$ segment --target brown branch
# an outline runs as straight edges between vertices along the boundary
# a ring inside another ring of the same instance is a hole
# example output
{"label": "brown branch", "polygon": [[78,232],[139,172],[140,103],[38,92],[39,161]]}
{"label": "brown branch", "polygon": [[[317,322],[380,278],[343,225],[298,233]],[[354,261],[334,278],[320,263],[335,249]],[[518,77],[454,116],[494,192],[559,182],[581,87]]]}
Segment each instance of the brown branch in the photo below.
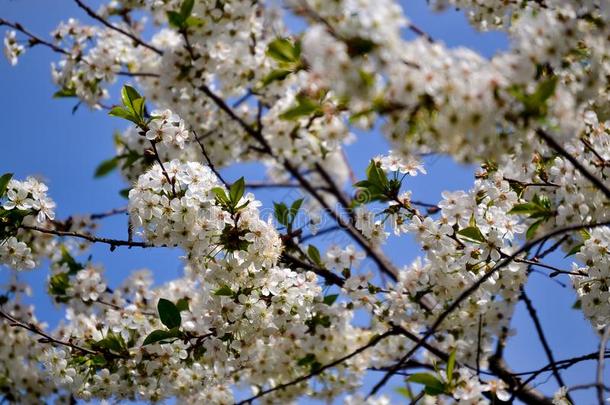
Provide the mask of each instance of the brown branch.
{"label": "brown branch", "polygon": [[220,173],[216,168],[210,158],[203,144],[195,131],[193,130],[194,137],[199,146],[206,161],[208,166],[212,171],[225,186],[225,187],[229,188],[229,185],[225,180]]}
{"label": "brown branch", "polygon": [[610,199],[610,189],[605,185],[603,181],[593,174],[587,169],[573,156],[564,149],[552,136],[542,129],[537,129],[536,134],[545,141],[548,145],[562,156],[564,157],[586,178],[600,191],[608,198]]}
{"label": "brown branch", "polygon": [[123,29],[112,24],[98,14],[81,0],[74,0],[80,8],[84,10],[90,17],[98,21],[107,27],[126,36],[131,39],[137,44],[142,46],[154,52],[159,55],[163,55],[163,51],[145,42],[139,38],[135,35]]}
{"label": "brown branch", "polygon": [[67,231],[62,231],[34,226],[21,225],[20,228],[58,236],[65,236],[74,237],[90,241],[90,242],[107,244],[111,246],[111,250],[119,246],[147,248],[158,247],[168,247],[164,245],[158,246],[142,242],[127,241],[107,238],[95,237],[91,235]]}
{"label": "brown branch", "polygon": [[597,370],[596,375],[597,394],[599,405],[605,405],[604,394],[603,376],[604,368],[605,349],[610,336],[610,326],[605,326],[604,330],[600,339]]}
{"label": "brown branch", "polygon": [[43,337],[38,342],[45,343],[50,343],[67,347],[80,351],[84,353],[95,355],[98,354],[97,352],[74,344],[68,341],[64,341],[57,339],[50,335],[45,332],[32,323],[26,323],[21,321],[9,314],[0,309],[0,316],[8,321],[10,326],[22,328]]}
{"label": "brown branch", "polygon": [[20,23],[16,22],[11,22],[0,17],[0,26],[4,25],[12,28],[22,33],[27,36],[30,40],[30,47],[40,44],[45,46],[49,48],[55,52],[60,53],[66,55],[70,55],[70,53],[62,48],[33,34],[23,27]]}
{"label": "brown branch", "polygon": [[[556,365],[556,361],[551,348],[545,335],[543,328],[532,301],[526,293],[523,287],[521,289],[521,297],[533,322],[540,341],[542,345],[552,370],[553,375],[560,387],[566,386],[566,385]],[[570,403],[575,403],[568,393],[566,396]]]}
{"label": "brown branch", "polygon": [[329,270],[312,265],[293,256],[286,253],[283,253],[280,260],[288,264],[302,268],[313,272],[323,278],[329,285],[332,284],[342,287],[345,281],[342,277],[341,277],[330,271]]}

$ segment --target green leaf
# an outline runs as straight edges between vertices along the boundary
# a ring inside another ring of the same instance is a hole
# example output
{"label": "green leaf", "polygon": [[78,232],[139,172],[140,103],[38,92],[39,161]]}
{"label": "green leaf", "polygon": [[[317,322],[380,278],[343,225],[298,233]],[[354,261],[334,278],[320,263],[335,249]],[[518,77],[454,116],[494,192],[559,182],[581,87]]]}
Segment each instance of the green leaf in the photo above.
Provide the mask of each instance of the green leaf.
{"label": "green leaf", "polygon": [[530,96],[529,101],[530,105],[536,108],[540,107],[554,94],[558,81],[558,77],[554,75],[539,83],[535,92]]}
{"label": "green leaf", "polygon": [[127,199],[129,198],[129,193],[131,189],[132,188],[126,188],[119,191],[119,195]]}
{"label": "green leaf", "polygon": [[576,245],[563,257],[566,258],[573,255],[574,255],[580,251],[584,245],[585,244],[581,243]]}
{"label": "green leaf", "polygon": [[118,164],[118,158],[116,157],[112,157],[114,158],[108,159],[100,163],[96,169],[94,176],[96,178],[102,177],[108,174],[117,168]]}
{"label": "green leaf", "polygon": [[192,12],[194,5],[194,0],[184,0],[180,8],[180,13],[183,18],[183,20],[185,20],[189,17]]}
{"label": "green leaf", "polygon": [[410,390],[406,387],[398,387],[393,390],[400,395],[405,397],[409,399],[413,399],[413,396]]}
{"label": "green leaf", "polygon": [[323,302],[327,305],[331,306],[337,299],[338,298],[338,294],[333,294],[325,296]]}
{"label": "green leaf", "polygon": [[69,276],[67,272],[60,272],[62,273],[57,273],[50,277],[49,282],[48,290],[50,295],[54,297],[57,302],[65,302],[69,301],[69,297],[66,296],[68,287],[70,289],[70,281]]}
{"label": "green leaf", "polygon": [[261,81],[261,85],[262,87],[266,86],[275,81],[282,81],[292,73],[292,70],[284,69],[276,69],[271,72],[264,77]]}
{"label": "green leaf", "polygon": [[456,349],[454,349],[450,354],[449,358],[447,362],[446,373],[447,380],[450,384],[453,379],[453,373],[455,365],[456,357]]}
{"label": "green leaf", "polygon": [[577,299],[572,306],[572,309],[578,310],[582,309],[582,301],[579,299]]}
{"label": "green leaf", "polygon": [[322,265],[322,262],[319,250],[313,245],[309,245],[308,247],[308,251],[307,252],[310,259],[316,264],[320,266]]}
{"label": "green leaf", "polygon": [[296,217],[301,206],[304,200],[305,199],[301,198],[294,201],[289,209],[290,221],[292,223]]}
{"label": "green leaf", "polygon": [[377,46],[375,42],[367,38],[359,37],[352,37],[345,41],[348,48],[348,52],[350,56],[354,56],[363,55],[371,52]]}
{"label": "green leaf", "polygon": [[509,212],[508,210],[508,214],[523,215],[528,215],[534,213],[539,212],[540,208],[540,207],[532,202],[527,203],[519,204],[518,204],[514,206],[513,207]]}
{"label": "green leaf", "polygon": [[175,11],[168,11],[166,14],[168,21],[169,26],[176,29],[180,29],[184,26],[185,22],[184,19],[180,13]]}
{"label": "green leaf", "polygon": [[104,349],[111,352],[115,354],[124,355],[128,354],[128,349],[126,344],[121,334],[116,333],[111,330],[110,329],[107,333],[106,337],[92,344],[93,348],[98,350],[100,349]]}
{"label": "green leaf", "polygon": [[277,220],[281,225],[288,226],[288,209],[285,203],[275,203],[274,201],[274,213],[275,217]]}
{"label": "green leaf", "polygon": [[312,363],[312,362],[316,361],[316,357],[315,354],[309,353],[308,354],[301,358],[297,361],[297,365],[302,366],[306,366]]}
{"label": "green leaf", "polygon": [[295,63],[299,61],[300,57],[300,46],[294,44],[289,40],[285,38],[277,38],[270,42],[267,49],[266,54],[278,62],[283,63]]}
{"label": "green leaf", "polygon": [[180,312],[176,306],[170,301],[166,299],[161,298],[158,303],[157,307],[161,322],[169,329],[181,326],[181,317]]}
{"label": "green leaf", "polygon": [[141,120],[144,115],[145,107],[145,99],[143,98],[138,98],[140,99],[133,100],[133,110],[136,116]]}
{"label": "green leaf", "polygon": [[8,185],[14,174],[12,173],[6,173],[1,176],[0,177],[0,198],[2,198],[5,194],[7,190],[8,186]]}
{"label": "green leaf", "polygon": [[590,239],[592,237],[587,229],[582,229],[578,231],[584,241],[586,241]]}
{"label": "green leaf", "polygon": [[133,106],[134,101],[138,100],[143,98],[133,87],[128,85],[123,85],[121,92],[121,96],[123,105],[129,108],[134,112],[138,111]]}
{"label": "green leaf", "polygon": [[532,224],[527,230],[526,233],[526,240],[531,240],[534,238],[537,228],[545,221],[544,219],[540,219]]}
{"label": "green leaf", "polygon": [[380,190],[384,191],[388,184],[388,180],[385,172],[379,166],[375,160],[371,160],[366,170],[367,177],[369,182],[369,189],[371,185],[376,187]]}
{"label": "green leaf", "polygon": [[279,115],[279,118],[285,120],[295,120],[300,118],[304,116],[309,116],[320,111],[320,106],[317,102],[302,95],[297,95],[297,105],[288,109]]}
{"label": "green leaf", "polygon": [[241,198],[242,198],[245,191],[245,182],[243,177],[241,177],[241,178],[234,182],[230,187],[229,192],[229,196],[234,208],[238,203]]}
{"label": "green leaf", "polygon": [[233,290],[228,286],[226,285],[224,285],[222,286],[213,292],[214,295],[219,296],[233,296],[234,294]]}
{"label": "green leaf", "polygon": [[111,116],[113,116],[131,121],[137,125],[139,121],[135,115],[130,111],[124,108],[125,107],[115,106],[110,110],[108,114]]}
{"label": "green leaf", "polygon": [[180,312],[185,311],[189,311],[189,298],[180,298],[176,303],[176,307]]}
{"label": "green leaf", "polygon": [[226,193],[224,189],[220,187],[216,187],[212,188],[212,191],[215,195],[218,202],[222,205],[229,207],[230,205],[230,200]]}
{"label": "green leaf", "polygon": [[69,275],[72,275],[85,268],[83,265],[75,260],[64,245],[61,245],[60,249],[61,253],[61,259],[57,262],[60,266],[66,264],[69,270]]}
{"label": "green leaf", "polygon": [[475,226],[471,226],[463,229],[457,232],[457,235],[464,239],[468,241],[477,243],[481,243],[485,242],[485,239],[479,228]]}
{"label": "green leaf", "polygon": [[202,19],[198,17],[193,16],[189,16],[184,22],[185,27],[200,27],[204,25],[205,25],[205,21]]}
{"label": "green leaf", "polygon": [[148,335],[145,339],[142,345],[144,346],[158,342],[162,344],[167,343],[166,340],[181,337],[182,334],[177,327],[169,330],[155,330]]}
{"label": "green leaf", "polygon": [[76,92],[74,88],[62,88],[53,94],[53,98],[64,98],[77,97]]}
{"label": "green leaf", "polygon": [[433,396],[441,394],[445,391],[445,387],[444,383],[431,374],[425,373],[416,373],[409,376],[408,381],[424,385],[426,394]]}

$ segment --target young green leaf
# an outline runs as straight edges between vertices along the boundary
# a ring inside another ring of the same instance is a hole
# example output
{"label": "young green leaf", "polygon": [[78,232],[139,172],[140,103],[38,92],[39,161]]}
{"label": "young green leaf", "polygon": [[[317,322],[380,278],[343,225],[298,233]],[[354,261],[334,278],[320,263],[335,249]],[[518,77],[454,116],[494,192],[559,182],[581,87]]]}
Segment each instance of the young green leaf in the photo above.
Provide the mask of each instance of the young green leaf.
{"label": "young green leaf", "polygon": [[118,159],[119,158],[115,157],[114,158],[108,159],[100,163],[96,169],[94,176],[96,178],[102,177],[108,174],[117,168],[118,164]]}
{"label": "young green leaf", "polygon": [[485,239],[479,228],[475,226],[473,226],[462,229],[457,232],[458,237],[465,240],[476,243],[481,243],[485,242]]}
{"label": "young green leaf", "polygon": [[278,116],[283,120],[296,120],[302,117],[306,116],[310,116],[311,114],[318,113],[321,109],[320,105],[315,101],[308,98],[301,95],[297,97],[297,104],[294,106],[286,110]]}
{"label": "young green leaf", "polygon": [[426,373],[416,373],[409,376],[408,381],[424,385],[426,394],[433,396],[441,394],[445,391],[445,386],[443,382],[437,379],[434,375]]}
{"label": "young green leaf", "polygon": [[538,227],[545,221],[544,219],[540,219],[532,224],[527,230],[526,233],[526,240],[532,240],[534,237]]}
{"label": "young green leaf", "polygon": [[322,265],[322,262],[319,250],[313,245],[309,245],[308,248],[308,255],[311,260],[316,264],[320,266]]}
{"label": "young green leaf", "polygon": [[185,311],[189,311],[189,299],[187,298],[180,298],[176,303],[176,307],[180,312]]}
{"label": "young green leaf", "polygon": [[182,16],[179,12],[173,11],[167,11],[166,15],[167,17],[169,26],[175,29],[180,29],[184,27],[185,22]]}
{"label": "young green leaf", "polygon": [[239,201],[243,196],[245,191],[245,182],[244,177],[241,177],[241,178],[234,182],[230,187],[229,194],[233,207],[237,206],[237,205]]}
{"label": "young green leaf", "polygon": [[333,294],[325,296],[323,300],[324,304],[331,306],[337,299],[338,298],[338,294]]}
{"label": "young green leaf", "polygon": [[581,243],[576,245],[563,257],[566,258],[573,255],[574,255],[580,251],[584,245],[584,244]]}
{"label": "young green leaf", "polygon": [[143,97],[132,87],[128,85],[123,85],[121,92],[122,104],[133,112],[138,111],[134,107],[133,102]]}
{"label": "young green leaf", "polygon": [[300,55],[300,47],[294,44],[290,40],[283,38],[277,38],[270,42],[267,49],[266,54],[270,57],[281,63],[294,63],[299,61]]}
{"label": "young green leaf", "polygon": [[219,296],[232,296],[235,294],[234,293],[230,287],[226,285],[224,285],[222,286],[213,292],[214,295]]}
{"label": "young green leaf", "polygon": [[304,200],[305,199],[302,198],[295,200],[292,204],[289,211],[291,218],[294,219],[298,213],[299,210]]}
{"label": "young green leaf", "polygon": [[135,115],[131,112],[123,107],[117,106],[115,106],[110,110],[108,114],[111,116],[113,116],[131,121],[137,125],[139,121]]}
{"label": "young green leaf", "polygon": [[267,75],[261,80],[261,86],[264,87],[275,81],[282,81],[292,73],[292,71],[287,69],[276,69],[271,72]]}
{"label": "young green leaf", "polygon": [[274,201],[274,214],[277,221],[282,225],[287,226],[288,224],[288,209],[285,203],[275,203]]}
{"label": "young green leaf", "polygon": [[0,198],[2,198],[6,192],[8,187],[8,185],[13,176],[13,173],[6,173],[1,176],[0,177]]}
{"label": "young green leaf", "polygon": [[165,343],[169,339],[175,338],[179,338],[182,334],[177,327],[169,330],[155,330],[150,333],[145,339],[142,345],[144,346],[158,342],[162,344]]}
{"label": "young green leaf", "polygon": [[53,94],[53,98],[67,98],[76,97],[76,92],[74,88],[62,88]]}
{"label": "young green leaf", "polygon": [[456,357],[456,351],[454,348],[450,354],[450,355],[447,362],[446,373],[447,380],[450,384],[453,379],[453,373],[455,365]]}
{"label": "young green leaf", "polygon": [[194,0],[184,0],[180,8],[180,13],[184,20],[185,20],[189,17],[192,12],[194,5]]}
{"label": "young green leaf", "polygon": [[170,301],[166,299],[161,298],[158,303],[157,307],[160,319],[163,324],[169,329],[180,327],[181,323],[181,317],[180,312],[176,306]]}

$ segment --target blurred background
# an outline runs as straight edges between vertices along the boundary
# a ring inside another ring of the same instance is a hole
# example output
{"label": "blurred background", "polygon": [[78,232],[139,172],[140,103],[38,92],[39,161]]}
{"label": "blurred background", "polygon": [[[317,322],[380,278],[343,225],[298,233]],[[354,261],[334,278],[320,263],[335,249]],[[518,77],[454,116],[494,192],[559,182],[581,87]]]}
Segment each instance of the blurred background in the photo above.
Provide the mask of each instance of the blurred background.
{"label": "blurred background", "polygon": [[[45,181],[49,187],[49,194],[57,204],[57,217],[61,219],[70,215],[102,212],[126,206],[126,201],[118,192],[127,186],[116,171],[101,179],[94,179],[93,173],[100,162],[114,155],[112,133],[126,129],[126,122],[110,117],[103,111],[92,111],[83,105],[73,114],[74,99],[52,99],[56,89],[51,80],[50,63],[59,60],[58,56],[42,46],[27,50],[14,69],[4,60],[0,60],[0,173],[13,172],[18,179],[33,175]],[[532,273],[526,289],[536,308],[556,359],[564,359],[597,351],[598,340],[589,324],[580,313],[571,308],[576,299],[568,279],[552,280],[543,274]],[[479,33],[470,27],[462,11],[450,10],[437,14],[431,12],[425,0],[408,0],[401,3],[408,18],[434,38],[452,47],[469,47],[488,57],[510,46],[506,36],[498,32]],[[126,274],[136,269],[150,268],[159,284],[181,275],[180,252],[176,250],[150,249],[145,251],[120,248],[111,253],[107,246],[92,246],[93,263],[103,263],[110,287],[120,284]],[[47,37],[60,21],[75,18],[88,24],[94,24],[71,0],[0,0],[0,17],[21,23],[38,36]],[[444,190],[468,189],[473,185],[475,167],[458,165],[442,155],[425,158],[427,174],[408,179],[405,186],[412,191],[413,200],[436,203]],[[506,353],[508,364],[516,371],[536,370],[548,363],[531,320],[520,302],[512,323],[515,335],[510,338]],[[53,327],[64,315],[45,293],[48,269],[44,266],[38,269],[20,273],[19,279],[32,285],[33,294],[30,300],[36,307],[36,316]],[[359,140],[345,149],[357,178],[361,179],[371,156],[387,153],[388,147],[380,134],[355,132]],[[408,236],[397,240],[391,238],[384,250],[399,265],[407,264],[420,254],[418,247]],[[264,180],[265,170],[258,164],[243,164],[221,170],[229,181],[245,176],[248,181]],[[590,360],[561,373],[570,384],[590,383],[595,379],[595,362]],[[126,239],[127,217],[122,215],[104,219],[98,235]],[[289,190],[255,190],[256,195],[271,214],[274,200],[290,202],[300,196]],[[559,388],[549,372],[536,381],[537,388],[550,396]],[[346,237],[338,234],[330,234],[318,239],[320,250],[333,243],[348,244]],[[386,387],[386,393],[392,397],[394,403],[406,403],[406,399],[394,393],[393,389],[402,385],[400,378],[395,378]],[[595,403],[594,391],[576,391],[573,396],[578,404]],[[567,267],[571,264],[559,254],[549,259],[550,263]],[[118,103],[119,82],[112,90],[109,104]],[[0,267],[0,284],[4,284],[10,277],[9,271]],[[369,389],[381,375],[369,375],[364,382]],[[300,21],[289,19],[288,26],[297,30],[301,29]],[[374,264],[365,262],[361,270],[374,270]],[[100,1],[88,1],[94,8],[100,5]],[[315,403],[304,398],[300,403]]]}

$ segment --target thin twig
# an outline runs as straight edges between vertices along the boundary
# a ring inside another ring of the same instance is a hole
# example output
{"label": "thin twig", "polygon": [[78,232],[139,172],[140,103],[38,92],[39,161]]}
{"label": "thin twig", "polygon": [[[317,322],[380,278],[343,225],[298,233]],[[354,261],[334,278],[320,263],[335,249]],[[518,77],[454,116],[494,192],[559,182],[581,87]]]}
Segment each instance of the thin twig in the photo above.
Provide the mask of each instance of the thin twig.
{"label": "thin twig", "polygon": [[[523,287],[521,289],[521,297],[533,322],[540,341],[542,345],[552,370],[553,375],[560,387],[566,386],[566,385],[556,365],[556,361],[550,346],[546,337],[536,310],[533,305],[533,303],[526,293]],[[574,403],[573,399],[567,393],[566,396],[570,403]]]}
{"label": "thin twig", "polygon": [[112,249],[121,246],[146,248],[159,247],[168,247],[164,245],[157,246],[143,242],[139,242],[120,240],[107,238],[95,237],[91,235],[67,231],[62,231],[34,226],[21,225],[20,228],[58,236],[65,236],[74,237],[87,240],[94,243],[101,243],[110,245]]}
{"label": "thin twig", "polygon": [[39,44],[45,46],[49,48],[55,52],[60,53],[66,55],[70,55],[70,53],[64,49],[52,43],[42,39],[27,30],[19,23],[15,22],[11,22],[0,17],[0,26],[4,25],[12,28],[19,31],[25,35],[30,38],[30,46],[34,46]]}
{"label": "thin twig", "polygon": [[586,178],[600,191],[608,198],[610,199],[610,190],[601,179],[593,174],[586,168],[571,154],[566,151],[552,136],[542,129],[538,129],[536,132],[538,136],[544,140],[548,145],[562,156],[564,157]]}
{"label": "thin twig", "polygon": [[74,0],[80,8],[84,10],[89,16],[98,21],[107,27],[128,37],[133,40],[136,44],[140,45],[154,52],[159,55],[163,55],[163,51],[145,42],[139,38],[135,35],[123,29],[112,24],[105,19],[99,15],[92,9],[80,0]]}
{"label": "thin twig", "polygon": [[10,326],[19,327],[27,330],[38,335],[44,337],[38,341],[45,343],[50,343],[54,344],[68,347],[85,353],[95,355],[99,353],[89,349],[79,346],[68,341],[64,341],[57,339],[50,335],[45,332],[32,323],[26,323],[21,321],[9,314],[0,309],[0,316],[10,322]]}
{"label": "thin twig", "polygon": [[605,405],[604,396],[604,392],[603,377],[604,367],[605,351],[608,339],[610,338],[610,326],[606,326],[602,334],[600,341],[598,359],[597,371],[596,376],[597,394],[599,405]]}
{"label": "thin twig", "polygon": [[208,166],[212,171],[225,186],[225,187],[229,188],[229,183],[224,179],[211,160],[203,144],[195,131],[193,131],[194,137],[199,146],[206,161]]}

